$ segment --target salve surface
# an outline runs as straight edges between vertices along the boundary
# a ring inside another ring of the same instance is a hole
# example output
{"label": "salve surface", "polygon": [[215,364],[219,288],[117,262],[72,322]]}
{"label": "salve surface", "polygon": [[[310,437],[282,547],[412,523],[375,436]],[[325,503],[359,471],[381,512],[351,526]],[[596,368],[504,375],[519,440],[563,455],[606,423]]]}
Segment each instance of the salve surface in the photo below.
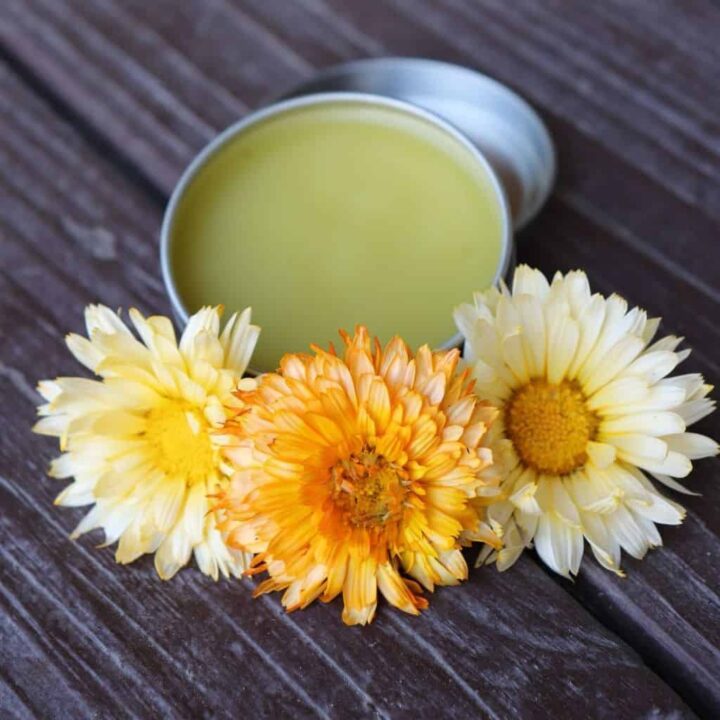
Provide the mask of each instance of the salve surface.
{"label": "salve surface", "polygon": [[337,328],[351,330],[361,322],[385,342],[398,333],[414,348],[426,342],[435,348],[454,335],[452,308],[492,282],[502,253],[503,215],[491,178],[470,152],[452,136],[426,120],[398,109],[371,104],[338,101],[294,109],[248,129],[223,146],[195,175],[178,205],[171,237],[170,263],[180,298],[190,313],[207,304],[223,304],[228,312],[252,305],[254,322],[263,328],[251,366],[258,371],[274,370],[284,352],[305,351],[310,343],[338,342]]}

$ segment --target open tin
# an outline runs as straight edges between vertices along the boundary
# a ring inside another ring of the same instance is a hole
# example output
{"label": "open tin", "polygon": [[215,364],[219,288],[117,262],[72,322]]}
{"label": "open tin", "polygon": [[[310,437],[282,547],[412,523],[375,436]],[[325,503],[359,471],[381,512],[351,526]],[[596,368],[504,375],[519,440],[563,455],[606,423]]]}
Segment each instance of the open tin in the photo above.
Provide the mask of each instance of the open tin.
{"label": "open tin", "polygon": [[[161,262],[163,278],[177,319],[184,325],[190,314],[177,286],[171,262],[173,231],[180,205],[190,185],[212,159],[241,134],[273,118],[301,107],[341,101],[372,104],[399,109],[431,123],[463,145],[490,177],[503,218],[500,258],[494,276],[494,283],[507,276],[514,266],[514,249],[513,230],[523,226],[542,206],[553,184],[555,169],[555,156],[551,140],[540,118],[523,100],[504,86],[478,73],[449,64],[417,59],[389,58],[356,61],[328,69],[306,83],[290,90],[278,101],[250,114],[224,131],[200,152],[183,174],[173,193],[166,210],[161,233]],[[458,334],[444,342],[443,347],[457,346],[462,339]]]}

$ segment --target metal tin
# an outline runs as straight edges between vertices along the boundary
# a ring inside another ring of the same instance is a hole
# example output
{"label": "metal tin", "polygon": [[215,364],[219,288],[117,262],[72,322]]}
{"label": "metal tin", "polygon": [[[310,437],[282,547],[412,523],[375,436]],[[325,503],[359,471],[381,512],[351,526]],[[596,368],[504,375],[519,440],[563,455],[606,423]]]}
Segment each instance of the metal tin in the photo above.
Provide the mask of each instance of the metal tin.
{"label": "metal tin", "polygon": [[[178,292],[173,275],[170,259],[173,228],[177,210],[189,185],[211,157],[222,152],[223,148],[236,137],[250,128],[280,114],[292,111],[297,108],[328,103],[353,102],[385,106],[401,110],[431,123],[451,136],[467,150],[484,169],[491,181],[503,219],[502,246],[501,256],[494,278],[494,283],[506,276],[514,262],[514,253],[511,216],[503,185],[489,161],[471,141],[453,125],[422,107],[402,100],[379,95],[355,92],[329,92],[311,94],[282,100],[252,113],[228,128],[206,146],[192,162],[182,175],[171,197],[166,209],[161,231],[161,267],[163,280],[169,295],[174,313],[179,322],[184,325],[187,321],[189,314]],[[457,346],[462,339],[455,335],[445,346]],[[448,316],[453,308],[448,308]]]}
{"label": "metal tin", "polygon": [[554,184],[556,168],[555,150],[550,136],[542,120],[527,102],[503,84],[474,70],[444,62],[417,58],[374,58],[354,61],[331,67],[285,93],[282,97],[294,97],[327,92],[353,92],[370,93],[402,100],[426,109],[447,120],[469,138],[485,156],[501,180],[510,204],[514,230],[521,229],[535,216],[547,199]]}

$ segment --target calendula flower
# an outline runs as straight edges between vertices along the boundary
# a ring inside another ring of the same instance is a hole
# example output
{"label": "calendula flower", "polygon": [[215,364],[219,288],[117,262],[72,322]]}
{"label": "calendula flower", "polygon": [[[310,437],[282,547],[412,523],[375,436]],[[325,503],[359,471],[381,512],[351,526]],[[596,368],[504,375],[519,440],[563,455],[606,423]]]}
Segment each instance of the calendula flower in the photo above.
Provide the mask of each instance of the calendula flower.
{"label": "calendula flower", "polygon": [[645,311],[629,308],[621,297],[592,294],[584,272],[557,273],[550,285],[540,272],[521,265],[515,274],[511,293],[507,288],[477,294],[473,305],[462,305],[454,314],[465,340],[464,358],[472,364],[478,392],[502,409],[499,421],[493,426],[490,444],[504,463],[503,500],[490,509],[489,516],[502,533],[505,546],[498,552],[486,547],[479,560],[496,561],[500,569],[508,568],[532,542],[545,564],[564,576],[578,573],[586,539],[601,566],[620,574],[621,548],[638,559],[662,541],[654,523],[678,525],[684,518],[684,508],[660,494],[646,475],[676,490],[684,489],[676,479],[689,475],[692,460],[717,454],[718,444],[705,436],[686,432],[686,427],[713,411],[714,403],[705,396],[711,389],[698,374],[668,377],[689,352],[676,350],[682,338],[668,337],[652,343],[660,320],[648,320]]}
{"label": "calendula flower", "polygon": [[220,335],[220,308],[204,308],[191,317],[178,345],[170,319],[163,317],[144,317],[134,308],[129,314],[141,343],[115,313],[101,305],[90,305],[85,312],[88,339],[71,333],[66,343],[75,357],[102,379],[63,377],[39,383],[39,391],[47,402],[38,409],[43,418],[34,427],[35,432],[60,438],[61,455],[51,463],[50,476],[75,479],[58,497],[55,504],[67,506],[94,505],[73,533],[73,538],[96,528],[104,529],[106,545],[118,542],[116,558],[119,563],[130,563],[144,553],[155,553],[155,566],[160,577],[168,579],[187,563],[193,550],[200,570],[213,577],[243,574],[249,556],[226,547],[207,496],[221,492],[227,481],[228,468],[221,455],[223,436],[218,432],[237,401],[233,395],[247,366],[260,330],[250,323],[250,310],[232,316]]}
{"label": "calendula flower", "polygon": [[497,411],[473,395],[466,373],[456,374],[459,351],[432,353],[425,345],[413,357],[404,342],[396,337],[383,350],[376,341],[373,351],[367,330],[360,326],[352,338],[341,332],[346,347],[343,356],[313,346],[314,355],[293,354],[283,357],[279,372],[260,376],[256,390],[239,394],[244,405],[235,422],[239,445],[226,451],[238,469],[223,502],[229,544],[256,554],[251,572],[270,575],[256,588],[256,594],[283,589],[282,603],[290,611],[306,606],[318,597],[328,602],[342,592],[344,600],[343,622],[363,625],[373,620],[379,591],[391,604],[412,615],[427,606],[419,585],[430,591],[437,585],[455,585],[468,575],[460,545],[475,539],[497,544],[497,539],[483,520],[485,504],[499,482],[490,472],[491,452],[480,444]]}

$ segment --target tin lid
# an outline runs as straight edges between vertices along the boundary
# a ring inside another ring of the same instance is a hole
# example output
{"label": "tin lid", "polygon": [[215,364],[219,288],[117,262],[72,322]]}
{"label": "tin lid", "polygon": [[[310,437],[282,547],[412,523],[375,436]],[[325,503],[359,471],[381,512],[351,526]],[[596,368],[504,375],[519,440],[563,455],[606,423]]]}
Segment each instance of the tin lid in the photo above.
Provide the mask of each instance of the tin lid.
{"label": "tin lid", "polygon": [[553,143],[546,127],[538,115],[525,100],[500,82],[473,70],[445,62],[415,58],[374,58],[349,62],[331,67],[285,93],[285,98],[324,92],[361,92],[391,97],[415,104],[447,120],[467,136],[482,152],[501,180],[509,202],[515,230],[521,229],[535,216],[547,199],[554,183],[556,163]]}

